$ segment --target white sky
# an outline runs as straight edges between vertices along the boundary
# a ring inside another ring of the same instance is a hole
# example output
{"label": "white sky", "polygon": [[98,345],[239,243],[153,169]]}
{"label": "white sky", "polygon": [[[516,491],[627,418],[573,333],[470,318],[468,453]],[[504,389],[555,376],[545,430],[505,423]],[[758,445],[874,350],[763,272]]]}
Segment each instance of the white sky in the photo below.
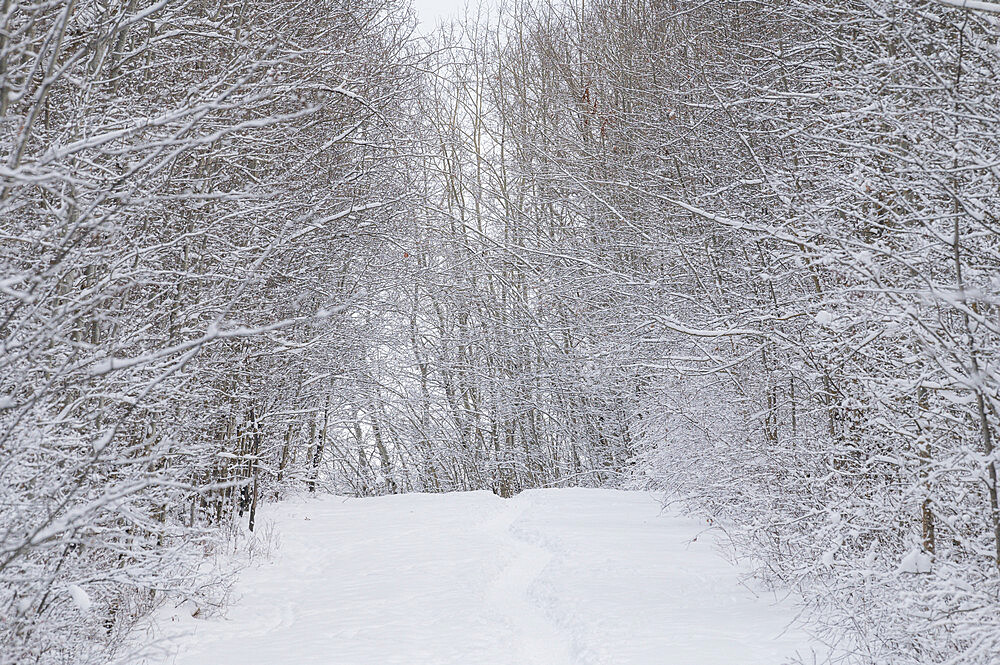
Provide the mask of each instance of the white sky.
{"label": "white sky", "polygon": [[[412,0],[423,29],[433,28],[439,20],[446,19],[458,13],[466,5],[466,0]],[[476,0],[470,0],[470,5],[474,5]]]}

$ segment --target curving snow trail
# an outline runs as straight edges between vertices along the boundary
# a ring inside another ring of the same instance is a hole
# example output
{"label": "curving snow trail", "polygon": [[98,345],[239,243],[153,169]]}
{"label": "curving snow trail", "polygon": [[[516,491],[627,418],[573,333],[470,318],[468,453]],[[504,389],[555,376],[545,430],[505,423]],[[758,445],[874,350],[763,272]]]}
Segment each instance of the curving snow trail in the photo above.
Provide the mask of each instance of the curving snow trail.
{"label": "curving snow trail", "polygon": [[273,561],[243,571],[225,616],[199,620],[180,610],[165,610],[149,632],[150,643],[168,639],[172,649],[146,659],[150,665],[701,665],[780,665],[798,654],[811,663],[810,642],[798,630],[786,630],[795,610],[747,583],[742,572],[717,555],[712,536],[693,520],[661,514],[659,505],[646,493],[579,489],[533,490],[506,501],[484,492],[349,499],[328,497],[267,507],[265,511],[281,541]]}
{"label": "curving snow trail", "polygon": [[489,522],[485,531],[488,538],[499,541],[501,551],[509,554],[509,560],[487,586],[484,604],[503,626],[511,632],[512,641],[511,646],[517,653],[517,662],[526,665],[571,665],[574,661],[572,654],[573,644],[569,634],[558,626],[536,595],[536,587],[543,578],[546,570],[555,557],[553,552],[525,537],[517,528],[522,516],[533,507],[532,495],[526,494],[506,503],[507,507],[500,518]]}

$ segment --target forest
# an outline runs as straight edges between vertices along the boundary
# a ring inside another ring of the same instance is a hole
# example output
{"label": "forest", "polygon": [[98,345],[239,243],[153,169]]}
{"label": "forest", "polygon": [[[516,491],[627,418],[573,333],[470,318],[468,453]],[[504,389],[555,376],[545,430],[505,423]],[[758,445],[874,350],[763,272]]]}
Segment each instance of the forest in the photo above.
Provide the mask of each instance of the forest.
{"label": "forest", "polygon": [[139,623],[168,598],[204,598],[221,584],[205,557],[253,529],[259,506],[306,493],[359,496],[487,490],[504,497],[543,487],[627,487],[653,490],[718,523],[765,583],[801,595],[803,624],[832,648],[837,664],[996,664],[1000,647],[1000,512],[997,482],[1000,428],[1000,3],[965,0],[507,0],[422,35],[407,0],[0,0],[0,664],[108,663]]}

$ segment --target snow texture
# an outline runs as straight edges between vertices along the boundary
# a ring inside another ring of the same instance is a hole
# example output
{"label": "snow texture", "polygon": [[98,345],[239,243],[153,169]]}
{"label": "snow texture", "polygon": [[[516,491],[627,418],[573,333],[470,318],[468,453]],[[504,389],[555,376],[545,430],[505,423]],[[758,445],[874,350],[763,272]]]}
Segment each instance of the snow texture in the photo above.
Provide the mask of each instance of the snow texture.
{"label": "snow texture", "polygon": [[92,602],[86,591],[78,585],[74,584],[70,584],[67,588],[70,597],[81,613],[85,614],[89,612],[92,606]]}
{"label": "snow texture", "polygon": [[570,664],[689,665],[779,665],[798,653],[811,663],[808,638],[790,625],[795,608],[748,583],[745,573],[719,556],[717,536],[697,521],[662,513],[659,505],[646,493],[587,489],[532,490],[506,501],[486,492],[402,495],[367,499],[322,498],[306,502],[288,502],[266,508],[281,543],[273,561],[243,572],[224,618],[200,619],[176,608],[162,613],[150,637],[151,643],[168,637],[175,651],[146,661],[158,665],[394,665],[566,665]]}
{"label": "snow texture", "polygon": [[920,550],[914,549],[905,556],[902,560],[899,567],[898,572],[905,573],[922,574],[931,572],[932,565],[930,556]]}

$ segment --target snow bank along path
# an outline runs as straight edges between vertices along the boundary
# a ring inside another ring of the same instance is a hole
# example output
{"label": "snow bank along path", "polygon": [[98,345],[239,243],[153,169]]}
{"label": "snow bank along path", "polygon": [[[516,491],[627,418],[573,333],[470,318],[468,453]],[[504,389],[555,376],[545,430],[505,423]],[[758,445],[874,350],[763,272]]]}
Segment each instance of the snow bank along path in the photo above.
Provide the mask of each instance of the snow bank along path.
{"label": "snow bank along path", "polygon": [[809,651],[805,635],[787,628],[795,609],[757,588],[719,554],[713,534],[697,521],[662,513],[654,498],[645,493],[586,489],[531,490],[507,501],[484,492],[349,499],[328,497],[267,507],[264,518],[272,520],[280,542],[273,560],[242,572],[224,616],[205,620],[171,607],[161,617],[159,631],[176,637],[175,653],[148,662],[178,665],[717,665],[778,665]]}

